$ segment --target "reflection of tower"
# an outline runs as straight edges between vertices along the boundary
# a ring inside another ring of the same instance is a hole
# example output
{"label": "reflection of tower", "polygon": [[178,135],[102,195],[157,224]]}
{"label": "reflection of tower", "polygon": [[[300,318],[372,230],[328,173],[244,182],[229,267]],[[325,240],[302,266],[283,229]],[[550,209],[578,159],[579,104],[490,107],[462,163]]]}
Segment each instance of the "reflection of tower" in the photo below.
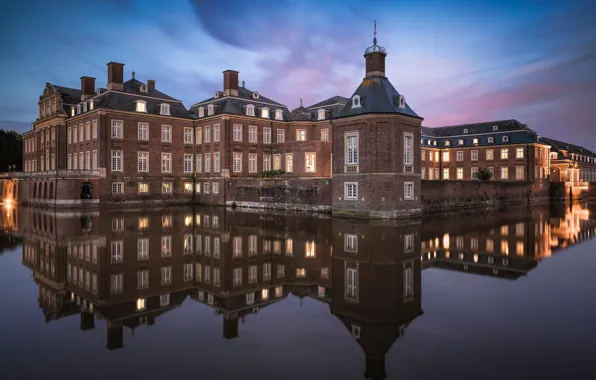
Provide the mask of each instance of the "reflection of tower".
{"label": "reflection of tower", "polygon": [[388,226],[370,224],[366,222],[334,221],[333,272],[333,290],[331,312],[340,319],[364,351],[366,359],[365,378],[370,379],[382,379],[386,377],[385,368],[385,356],[396,340],[403,335],[409,323],[422,313],[421,298],[420,225]]}
{"label": "reflection of tower", "polygon": [[236,313],[231,313],[229,314],[225,314],[223,320],[223,337],[227,339],[233,339],[238,337],[238,317]]}

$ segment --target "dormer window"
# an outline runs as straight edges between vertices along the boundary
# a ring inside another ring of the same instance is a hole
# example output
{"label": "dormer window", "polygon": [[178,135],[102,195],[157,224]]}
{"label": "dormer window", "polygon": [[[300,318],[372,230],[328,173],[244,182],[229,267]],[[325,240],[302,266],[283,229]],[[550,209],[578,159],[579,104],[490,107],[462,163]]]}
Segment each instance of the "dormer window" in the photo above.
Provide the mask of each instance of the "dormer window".
{"label": "dormer window", "polygon": [[160,105],[160,114],[163,115],[170,115],[170,105],[165,103],[161,104]]}
{"label": "dormer window", "polygon": [[450,146],[450,141],[448,140],[446,141],[445,142],[445,146]]}
{"label": "dormer window", "polygon": [[492,137],[488,137],[488,143],[493,143],[494,142],[494,138]]}
{"label": "dormer window", "polygon": [[280,109],[276,110],[275,115],[275,119],[278,120],[283,120],[283,114],[282,110],[278,110]]}
{"label": "dormer window", "polygon": [[81,105],[79,104],[77,104],[77,112],[75,113],[80,114],[81,112]]}
{"label": "dormer window", "polygon": [[428,139],[430,140],[427,141],[428,145],[432,145],[432,140]]}
{"label": "dormer window", "polygon": [[478,138],[474,138],[473,140],[473,144],[478,144],[479,142]]}
{"label": "dormer window", "polygon": [[215,91],[214,94],[214,98],[219,98],[220,94],[218,91]]}
{"label": "dormer window", "polygon": [[147,112],[146,103],[146,101],[140,100],[136,100],[136,112]]}
{"label": "dormer window", "polygon": [[75,108],[73,105],[71,108],[71,116],[73,116],[74,118],[75,114]]}
{"label": "dormer window", "polygon": [[324,109],[320,109],[319,111],[318,109],[318,120],[324,120],[326,115],[326,111]]}
{"label": "dormer window", "polygon": [[438,145],[437,144],[437,140],[434,140],[433,143],[434,146]]}
{"label": "dormer window", "polygon": [[246,115],[249,116],[255,116],[255,109],[254,105],[247,105],[246,108]]}
{"label": "dormer window", "polygon": [[263,108],[261,108],[261,117],[263,118],[267,118],[268,120],[269,116],[269,108],[265,107]]}
{"label": "dormer window", "polygon": [[146,85],[141,85],[140,88],[140,92],[146,92],[144,93],[148,92],[148,89]]}
{"label": "dormer window", "polygon": [[402,95],[399,96],[398,104],[400,108],[405,108],[405,97]]}
{"label": "dormer window", "polygon": [[494,131],[498,131],[498,126],[496,125],[494,126],[493,126],[492,130]]}
{"label": "dormer window", "polygon": [[215,111],[215,105],[213,104],[209,104],[207,107],[208,112],[208,116],[214,115]]}
{"label": "dormer window", "polygon": [[90,111],[94,109],[94,100],[90,100],[89,103],[89,109]]}
{"label": "dormer window", "polygon": [[205,115],[205,109],[204,107],[200,107],[198,108],[199,114],[198,116],[200,117],[204,117]]}
{"label": "dormer window", "polygon": [[468,133],[468,129],[466,127],[464,130],[463,128],[463,133],[466,134]]}
{"label": "dormer window", "polygon": [[509,140],[508,141],[508,136],[503,136],[502,138],[502,142],[508,142]]}
{"label": "dormer window", "polygon": [[253,99],[257,100],[258,98],[259,100],[259,94],[258,92],[254,92],[252,95]]}
{"label": "dormer window", "polygon": [[354,95],[352,99],[352,108],[357,108],[361,107],[361,99],[359,95]]}
{"label": "dormer window", "polygon": [[458,142],[459,145],[464,145],[464,140],[463,139],[459,139]]}
{"label": "dormer window", "polygon": [[87,112],[87,103],[85,102],[82,104],[83,112]]}

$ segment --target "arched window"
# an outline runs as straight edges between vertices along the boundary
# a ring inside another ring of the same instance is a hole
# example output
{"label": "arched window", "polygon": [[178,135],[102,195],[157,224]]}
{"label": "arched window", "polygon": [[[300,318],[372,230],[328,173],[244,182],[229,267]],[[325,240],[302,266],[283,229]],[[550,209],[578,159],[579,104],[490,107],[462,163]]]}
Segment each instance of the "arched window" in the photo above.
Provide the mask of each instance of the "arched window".
{"label": "arched window", "polygon": [[49,199],[53,199],[53,194],[54,188],[53,183],[54,182],[50,183],[49,194]]}

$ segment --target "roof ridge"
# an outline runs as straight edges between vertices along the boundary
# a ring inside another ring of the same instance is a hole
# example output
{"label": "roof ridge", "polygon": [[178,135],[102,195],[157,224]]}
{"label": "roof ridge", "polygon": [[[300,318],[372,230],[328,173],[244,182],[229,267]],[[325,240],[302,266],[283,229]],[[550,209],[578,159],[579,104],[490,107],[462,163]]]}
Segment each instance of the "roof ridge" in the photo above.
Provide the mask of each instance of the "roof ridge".
{"label": "roof ridge", "polygon": [[507,122],[511,121],[516,122],[522,125],[525,125],[516,119],[501,119],[503,120],[486,121],[480,122],[461,124],[448,125],[435,127],[428,127],[431,128],[444,128],[461,127],[475,125],[486,124],[490,124]]}

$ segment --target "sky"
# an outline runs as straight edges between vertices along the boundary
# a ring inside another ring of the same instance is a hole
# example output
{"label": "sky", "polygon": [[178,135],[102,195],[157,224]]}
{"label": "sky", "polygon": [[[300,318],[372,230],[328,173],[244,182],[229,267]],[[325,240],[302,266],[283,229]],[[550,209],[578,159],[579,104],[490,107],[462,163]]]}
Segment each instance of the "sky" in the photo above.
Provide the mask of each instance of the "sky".
{"label": "sky", "polygon": [[144,0],[50,1],[23,0],[16,2],[3,1],[0,6],[0,69],[0,128],[27,131],[37,116],[37,101],[47,82],[80,89],[80,76],[95,76],[97,87],[106,87],[108,61],[125,63],[125,81],[134,70],[138,80],[154,79],[159,90],[183,101],[187,108],[223,88],[222,70],[231,69],[240,71],[239,78],[247,87],[294,109],[302,97],[306,106],[336,95],[350,97],[364,78],[364,52],[373,39],[373,21],[377,21],[377,43],[387,49],[386,75],[416,113],[424,117],[423,125],[430,127],[515,118],[544,136],[563,140],[596,150],[596,12],[596,0],[502,0],[498,1],[438,0],[358,0],[273,0],[176,0],[160,1]]}

